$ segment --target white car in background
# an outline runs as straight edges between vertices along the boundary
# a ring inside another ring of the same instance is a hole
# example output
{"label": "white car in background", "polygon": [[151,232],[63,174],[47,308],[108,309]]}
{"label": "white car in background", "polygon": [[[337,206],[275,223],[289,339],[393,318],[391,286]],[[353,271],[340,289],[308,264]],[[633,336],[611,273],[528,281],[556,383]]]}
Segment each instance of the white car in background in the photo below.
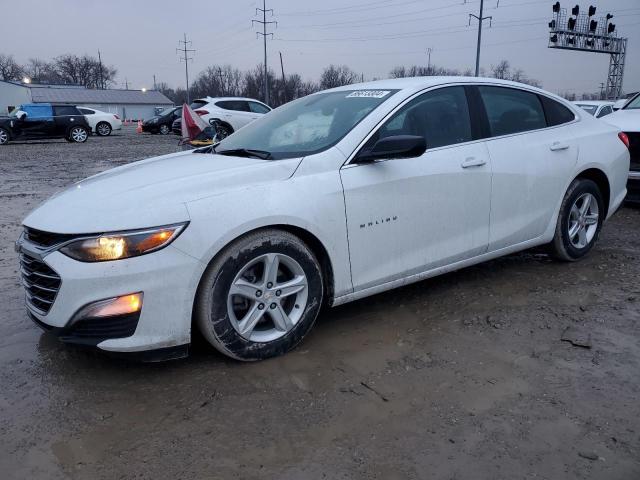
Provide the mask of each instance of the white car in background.
{"label": "white car in background", "polygon": [[627,186],[628,194],[626,202],[640,206],[640,92],[633,97],[625,99],[625,103],[621,109],[606,117],[604,121],[620,129],[627,137],[630,153],[630,167],[629,178]]}
{"label": "white car in background", "polygon": [[588,101],[578,101],[572,102],[576,105],[584,110],[591,115],[597,118],[601,118],[614,112],[613,108],[614,102],[608,101]]}
{"label": "white car in background", "polygon": [[629,165],[628,139],[618,130],[557,96],[530,86],[498,79],[436,76],[385,80],[336,88],[291,101],[210,147],[143,160],[95,175],[57,194],[31,212],[23,222],[24,230],[16,244],[29,317],[39,326],[67,342],[91,345],[105,351],[144,354],[147,359],[186,356],[194,329],[198,328],[213,346],[230,357],[251,362],[283,354],[299,344],[312,327],[322,306],[335,306],[450,271],[543,244],[558,260],[579,261],[595,246],[604,223],[624,201]]}
{"label": "white car in background", "polygon": [[91,108],[79,106],[78,109],[85,117],[92,130],[92,132],[100,136],[107,136],[111,134],[113,130],[120,130],[122,127],[122,122],[118,115],[101,111]]}
{"label": "white car in background", "polygon": [[204,121],[212,125],[217,124],[218,139],[224,138],[267,113],[271,111],[270,107],[263,103],[254,99],[239,97],[206,97],[192,101],[191,106],[195,113],[201,116]]}

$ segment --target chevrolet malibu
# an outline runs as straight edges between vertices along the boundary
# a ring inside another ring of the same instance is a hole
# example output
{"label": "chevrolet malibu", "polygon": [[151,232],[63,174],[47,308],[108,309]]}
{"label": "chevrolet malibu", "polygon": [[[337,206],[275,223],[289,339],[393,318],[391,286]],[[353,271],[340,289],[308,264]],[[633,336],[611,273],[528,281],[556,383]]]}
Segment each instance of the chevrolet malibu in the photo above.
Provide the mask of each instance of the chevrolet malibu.
{"label": "chevrolet malibu", "polygon": [[186,355],[195,328],[219,351],[238,360],[258,360],[282,354],[297,346],[312,327],[322,306],[338,305],[534,246],[546,245],[556,258],[569,262],[583,258],[593,247],[604,224],[625,198],[629,159],[624,134],[562,99],[539,89],[508,81],[457,77],[431,77],[387,80],[343,87],[314,94],[280,107],[212,147],[144,160],[98,174],[57,194],[28,215],[17,243],[28,314],[36,324],[67,342],[92,346],[104,351],[134,354],[150,359],[167,359]]}

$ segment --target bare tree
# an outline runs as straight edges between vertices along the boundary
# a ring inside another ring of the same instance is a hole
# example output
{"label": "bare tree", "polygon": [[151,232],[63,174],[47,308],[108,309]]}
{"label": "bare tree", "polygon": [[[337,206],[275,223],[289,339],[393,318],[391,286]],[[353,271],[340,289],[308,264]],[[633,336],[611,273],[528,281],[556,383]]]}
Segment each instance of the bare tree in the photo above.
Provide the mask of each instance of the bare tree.
{"label": "bare tree", "polygon": [[320,77],[320,89],[327,89],[355,83],[358,79],[359,75],[354,71],[345,65],[341,66],[330,65],[325,68]]}
{"label": "bare tree", "polygon": [[23,69],[15,60],[13,55],[0,54],[0,79],[9,81],[16,80],[20,80],[24,74]]}

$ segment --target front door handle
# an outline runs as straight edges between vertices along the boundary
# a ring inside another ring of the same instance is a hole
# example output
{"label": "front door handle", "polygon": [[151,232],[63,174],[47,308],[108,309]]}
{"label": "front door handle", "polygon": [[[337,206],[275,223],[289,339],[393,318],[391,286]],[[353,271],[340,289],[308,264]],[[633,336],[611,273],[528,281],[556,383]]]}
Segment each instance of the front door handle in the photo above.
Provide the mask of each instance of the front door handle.
{"label": "front door handle", "polygon": [[461,163],[461,167],[466,169],[466,168],[482,166],[486,164],[486,160],[484,158],[468,157]]}
{"label": "front door handle", "polygon": [[549,147],[551,151],[556,151],[565,150],[569,148],[569,144],[564,143],[557,141],[552,143]]}

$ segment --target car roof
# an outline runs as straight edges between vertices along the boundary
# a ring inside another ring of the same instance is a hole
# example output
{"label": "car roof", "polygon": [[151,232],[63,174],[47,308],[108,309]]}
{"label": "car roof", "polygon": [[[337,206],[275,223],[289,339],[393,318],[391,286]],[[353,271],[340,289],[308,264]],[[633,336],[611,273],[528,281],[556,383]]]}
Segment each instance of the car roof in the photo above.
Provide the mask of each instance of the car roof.
{"label": "car roof", "polygon": [[243,97],[211,97],[207,96],[202,98],[195,99],[194,101],[204,101],[210,103],[220,101],[250,101],[257,102],[261,104],[266,105],[265,103],[259,100],[253,98]]}
{"label": "car roof", "polygon": [[347,85],[324,91],[344,91],[368,89],[379,89],[402,90],[410,93],[419,91],[426,88],[451,84],[471,84],[475,83],[517,88],[524,89],[550,97],[568,105],[571,105],[566,99],[540,88],[518,82],[493,78],[483,77],[457,76],[428,76],[424,77],[416,77],[398,78],[372,81],[356,84]]}
{"label": "car roof", "polygon": [[577,105],[591,105],[595,106],[608,105],[612,105],[615,103],[612,101],[601,101],[589,100],[586,100],[582,101],[577,101],[571,102]]}

